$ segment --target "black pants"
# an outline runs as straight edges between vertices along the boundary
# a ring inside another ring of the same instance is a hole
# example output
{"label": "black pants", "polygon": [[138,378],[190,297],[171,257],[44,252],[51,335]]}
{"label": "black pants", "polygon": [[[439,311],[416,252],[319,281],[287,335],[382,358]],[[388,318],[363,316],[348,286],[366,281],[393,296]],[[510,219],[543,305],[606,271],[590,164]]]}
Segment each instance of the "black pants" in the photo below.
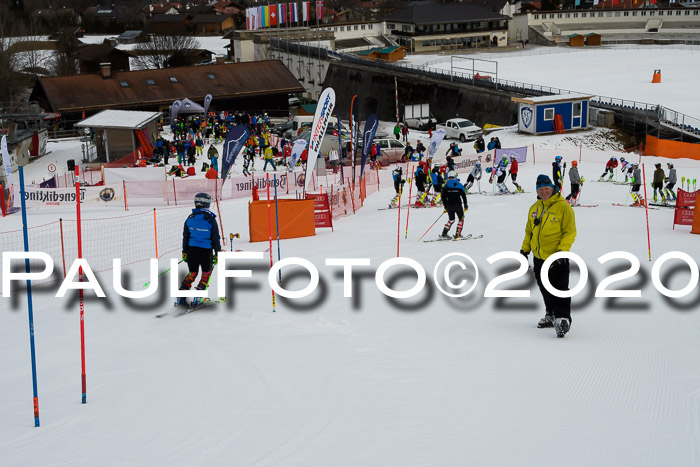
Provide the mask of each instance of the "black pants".
{"label": "black pants", "polygon": [[[555,318],[567,318],[571,323],[571,298],[562,298],[556,297],[548,292],[544,287],[541,280],[541,271],[544,260],[534,257],[534,271],[537,282],[545,303],[546,314],[551,315]],[[568,263],[558,266],[551,266],[548,275],[551,285],[555,288],[562,291],[568,290],[569,282],[569,266]]]}
{"label": "black pants", "polygon": [[446,206],[446,208],[448,215],[450,221],[454,221],[455,217],[460,220],[462,220],[464,216],[464,212],[462,207],[461,206]]}
{"label": "black pants", "polygon": [[573,198],[575,199],[578,195],[579,189],[579,184],[572,183],[571,186],[571,194],[565,198],[567,199],[565,200],[569,200]]}
{"label": "black pants", "polygon": [[189,273],[198,273],[201,267],[202,273],[211,272],[213,268],[213,255],[212,250],[203,248],[190,246],[187,251],[187,262]]}

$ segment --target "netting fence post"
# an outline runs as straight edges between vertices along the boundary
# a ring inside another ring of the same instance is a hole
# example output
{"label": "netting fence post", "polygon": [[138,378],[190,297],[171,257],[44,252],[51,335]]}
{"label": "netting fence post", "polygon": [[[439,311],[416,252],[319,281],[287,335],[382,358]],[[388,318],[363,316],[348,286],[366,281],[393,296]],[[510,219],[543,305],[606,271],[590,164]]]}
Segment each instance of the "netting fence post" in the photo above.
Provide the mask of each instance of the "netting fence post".
{"label": "netting fence post", "polygon": [[129,211],[128,207],[127,194],[125,182],[123,179],[123,187],[124,201],[125,211]]}
{"label": "netting fence post", "polygon": [[60,233],[61,245],[61,249],[63,268],[63,272],[64,280],[66,276],[65,257],[64,238],[62,217],[60,220],[59,218]]}
{"label": "netting fence post", "polygon": [[173,190],[174,196],[175,206],[177,206],[177,196],[175,183],[175,179],[174,178],[172,179],[173,185]]}
{"label": "netting fence post", "polygon": [[153,211],[153,219],[154,233],[155,253],[155,258],[157,259],[159,258],[158,251],[158,244],[157,225],[156,212],[156,208],[154,208]]}
{"label": "netting fence post", "polygon": [[226,239],[224,234],[223,219],[220,212],[219,202],[218,199],[216,201],[217,211],[219,218],[219,223],[221,231],[221,235],[224,247],[226,244]]}

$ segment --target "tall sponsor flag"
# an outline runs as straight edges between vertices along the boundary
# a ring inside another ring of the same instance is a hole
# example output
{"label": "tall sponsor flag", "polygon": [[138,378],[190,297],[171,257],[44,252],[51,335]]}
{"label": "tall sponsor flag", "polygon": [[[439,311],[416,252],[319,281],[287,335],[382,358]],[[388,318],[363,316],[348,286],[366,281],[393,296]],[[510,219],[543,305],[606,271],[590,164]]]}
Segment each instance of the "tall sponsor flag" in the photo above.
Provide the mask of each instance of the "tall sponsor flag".
{"label": "tall sponsor flag", "polygon": [[210,106],[212,100],[212,96],[211,94],[207,94],[205,97],[204,102],[204,114],[206,115]]}
{"label": "tall sponsor flag", "polygon": [[317,1],[316,4],[316,17],[319,21],[323,19],[323,1]]}
{"label": "tall sponsor flag", "polygon": [[301,155],[308,145],[307,141],[303,139],[298,139],[294,144],[292,148],[290,159],[290,171],[294,169],[295,166]]}
{"label": "tall sponsor flag", "polygon": [[439,129],[434,132],[432,137],[430,141],[428,152],[428,158],[432,159],[435,155],[438,147],[440,145],[446,134],[446,131],[443,129]]}
{"label": "tall sponsor flag", "polygon": [[311,130],[309,145],[307,165],[305,177],[305,191],[307,191],[312,178],[313,172],[320,149],[332,111],[335,105],[335,93],[333,88],[326,88],[321,95],[318,102]]}
{"label": "tall sponsor flag", "polygon": [[309,16],[310,2],[308,1],[304,1],[306,2],[302,2],[302,21],[309,21]]}
{"label": "tall sponsor flag", "polygon": [[237,156],[243,147],[249,135],[249,130],[243,125],[239,125],[232,128],[229,132],[223,146],[223,160],[221,169],[222,187],[230,169],[233,165]]}
{"label": "tall sponsor flag", "polygon": [[[16,212],[13,208],[14,199],[13,192],[14,183],[12,175],[11,159],[9,153],[7,143],[7,136],[3,135],[0,145],[1,147],[2,157],[7,186],[4,188],[8,188],[10,190],[9,195],[9,199],[7,205],[8,209],[7,210],[8,213]],[[3,198],[5,196],[4,191],[2,194]]]}
{"label": "tall sponsor flag", "polygon": [[175,120],[181,107],[182,103],[180,100],[175,100],[177,101],[174,101],[171,107],[171,125]]}
{"label": "tall sponsor flag", "polygon": [[364,129],[363,136],[363,144],[361,164],[361,170],[360,179],[362,179],[363,174],[366,161],[370,153],[371,149],[378,125],[378,120],[376,114],[371,114],[367,119]]}
{"label": "tall sponsor flag", "polygon": [[269,16],[270,26],[274,26],[277,25],[277,8],[276,4],[273,4],[268,7],[269,12]]}
{"label": "tall sponsor flag", "polygon": [[285,5],[286,4],[279,3],[281,4],[277,4],[278,20],[279,24],[286,24],[287,22],[287,11]]}
{"label": "tall sponsor flag", "polygon": [[289,6],[289,19],[290,23],[296,23],[299,21],[298,14],[298,4],[296,3],[290,3]]}

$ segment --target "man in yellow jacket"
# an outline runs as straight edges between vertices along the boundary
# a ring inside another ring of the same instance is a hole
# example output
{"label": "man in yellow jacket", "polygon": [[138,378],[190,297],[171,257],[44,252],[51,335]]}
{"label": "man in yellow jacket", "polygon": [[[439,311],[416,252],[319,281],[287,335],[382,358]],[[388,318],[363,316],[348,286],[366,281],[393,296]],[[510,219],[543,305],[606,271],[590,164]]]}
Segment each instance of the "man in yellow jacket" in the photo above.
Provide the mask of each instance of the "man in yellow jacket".
{"label": "man in yellow jacket", "polygon": [[[538,323],[539,328],[554,327],[557,333],[557,337],[564,337],[570,328],[571,322],[571,298],[557,298],[546,290],[541,281],[542,265],[548,257],[560,251],[569,251],[575,240],[576,234],[575,216],[572,208],[560,194],[557,186],[553,184],[550,178],[545,175],[539,175],[536,184],[538,199],[529,209],[524,239],[520,253],[527,257],[531,251],[534,257],[534,271],[537,283],[544,299],[546,314]],[[568,290],[569,280],[569,262],[567,258],[561,258],[554,261],[550,267],[548,276],[553,287],[562,291]]]}

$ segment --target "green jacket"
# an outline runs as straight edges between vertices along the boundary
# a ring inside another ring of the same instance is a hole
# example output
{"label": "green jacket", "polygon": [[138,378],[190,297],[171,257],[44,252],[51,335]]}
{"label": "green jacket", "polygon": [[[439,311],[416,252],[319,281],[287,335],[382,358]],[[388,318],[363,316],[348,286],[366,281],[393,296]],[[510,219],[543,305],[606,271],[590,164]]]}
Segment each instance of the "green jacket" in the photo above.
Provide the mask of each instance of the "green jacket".
{"label": "green jacket", "polygon": [[[525,232],[525,236],[521,249],[526,253],[533,252],[534,256],[540,259],[545,260],[553,254],[559,251],[569,251],[575,240],[576,234],[575,216],[572,208],[560,193],[556,193],[546,201],[539,199],[530,207]],[[534,223],[536,218],[540,219],[539,226]]]}

